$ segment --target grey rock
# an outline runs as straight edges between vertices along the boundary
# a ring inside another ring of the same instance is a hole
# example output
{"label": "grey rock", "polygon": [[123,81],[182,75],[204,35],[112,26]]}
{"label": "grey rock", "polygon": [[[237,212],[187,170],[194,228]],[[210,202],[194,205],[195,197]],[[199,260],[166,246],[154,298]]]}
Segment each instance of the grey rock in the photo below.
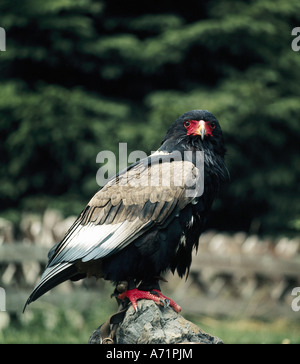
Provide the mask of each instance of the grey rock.
{"label": "grey rock", "polygon": [[[153,301],[147,300],[140,300],[138,303],[138,312],[135,312],[132,306],[129,307],[122,323],[120,323],[116,333],[115,342],[118,344],[177,344],[181,343],[214,344],[223,344],[222,340],[205,332],[197,326],[184,318],[170,307],[163,307],[156,305]],[[101,343],[99,328],[94,331],[89,340],[89,343]]]}

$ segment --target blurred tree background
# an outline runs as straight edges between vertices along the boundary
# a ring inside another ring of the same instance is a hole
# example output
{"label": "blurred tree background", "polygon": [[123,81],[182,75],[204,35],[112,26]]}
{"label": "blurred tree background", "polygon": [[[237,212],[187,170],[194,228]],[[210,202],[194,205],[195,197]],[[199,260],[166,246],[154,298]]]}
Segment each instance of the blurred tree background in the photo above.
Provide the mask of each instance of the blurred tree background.
{"label": "blurred tree background", "polygon": [[49,1],[29,0],[0,0],[0,26],[6,30],[6,51],[0,53],[0,207],[2,216],[14,218],[22,211],[42,211],[49,206],[58,208],[66,214],[78,214],[99,187],[96,183],[96,173],[100,166],[96,162],[96,154],[107,149],[118,153],[118,142],[128,142],[128,152],[138,149],[148,152],[157,149],[168,126],[181,114],[191,109],[207,109],[214,113],[222,125],[227,145],[227,164],[231,174],[231,181],[224,189],[215,204],[208,227],[232,231],[241,230],[265,234],[295,234],[300,224],[300,195],[299,187],[300,165],[299,145],[300,129],[300,52],[294,52],[291,47],[293,27],[300,26],[300,0],[216,0],[180,2],[138,2],[115,0],[53,0]]}

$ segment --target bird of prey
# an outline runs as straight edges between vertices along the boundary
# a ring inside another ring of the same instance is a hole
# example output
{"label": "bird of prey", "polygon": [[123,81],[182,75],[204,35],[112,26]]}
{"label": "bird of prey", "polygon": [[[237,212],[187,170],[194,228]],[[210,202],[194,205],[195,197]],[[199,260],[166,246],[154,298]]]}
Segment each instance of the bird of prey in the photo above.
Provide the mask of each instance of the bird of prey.
{"label": "bird of prey", "polygon": [[[140,160],[121,171],[107,182],[92,198],[61,241],[50,250],[48,255],[49,261],[41,278],[30,295],[24,307],[57,285],[69,279],[76,280],[92,276],[111,281],[116,285],[121,281],[129,282],[127,290],[117,297],[123,300],[128,298],[137,311],[137,299],[151,299],[158,304],[170,304],[178,313],[181,307],[162,294],[158,283],[162,273],[168,271],[177,272],[181,277],[188,273],[191,264],[193,248],[197,248],[200,235],[203,231],[212,204],[221,184],[225,181],[228,172],[224,162],[225,149],[221,128],[218,121],[213,114],[206,110],[192,110],[179,117],[168,129],[159,149],[148,157]],[[202,163],[198,155],[203,156]]]}

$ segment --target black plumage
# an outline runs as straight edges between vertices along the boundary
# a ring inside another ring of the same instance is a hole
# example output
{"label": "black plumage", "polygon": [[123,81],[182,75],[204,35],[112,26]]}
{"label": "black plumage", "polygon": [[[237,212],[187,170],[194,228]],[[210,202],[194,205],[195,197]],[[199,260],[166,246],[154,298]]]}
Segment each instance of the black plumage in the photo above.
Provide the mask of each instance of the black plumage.
{"label": "black plumage", "polygon": [[[25,306],[55,286],[68,279],[76,280],[89,276],[101,277],[114,282],[127,280],[136,283],[157,282],[159,276],[165,271],[170,270],[182,276],[188,273],[191,263],[192,250],[198,246],[199,237],[204,228],[213,200],[228,172],[224,163],[225,150],[221,128],[217,120],[210,112],[203,110],[194,110],[184,114],[173,123],[167,132],[158,151],[152,155],[132,165],[120,172],[95,194],[62,240],[51,249],[48,255],[49,261],[43,275],[26,302]],[[197,162],[197,151],[204,151],[204,182],[199,171]],[[198,182],[204,184],[204,193],[199,197],[195,188]],[[163,180],[170,177],[168,182]]]}

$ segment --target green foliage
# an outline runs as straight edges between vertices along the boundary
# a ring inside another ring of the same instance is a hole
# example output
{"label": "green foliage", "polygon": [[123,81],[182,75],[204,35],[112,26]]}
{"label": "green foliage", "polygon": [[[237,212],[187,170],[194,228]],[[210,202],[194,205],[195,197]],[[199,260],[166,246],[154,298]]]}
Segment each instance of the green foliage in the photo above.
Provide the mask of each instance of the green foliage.
{"label": "green foliage", "polygon": [[0,204],[2,211],[9,209],[44,209],[47,205],[58,206],[66,213],[78,213],[98,187],[95,177],[97,171],[96,156],[99,151],[107,149],[117,152],[119,142],[129,142],[128,150],[141,149],[148,152],[157,148],[164,133],[172,121],[185,111],[196,108],[209,109],[219,118],[224,131],[228,152],[226,157],[232,180],[216,203],[210,227],[233,230],[248,230],[255,225],[260,227],[260,233],[295,232],[300,215],[299,186],[300,164],[299,148],[300,84],[300,54],[291,50],[291,30],[300,24],[300,4],[298,0],[252,0],[248,1],[226,0],[192,1],[188,4],[163,2],[159,5],[119,1],[64,0],[45,2],[34,0],[12,2],[4,0],[0,3],[1,23],[7,34],[6,52],[0,52],[0,156]]}
{"label": "green foliage", "polygon": [[40,194],[54,196],[63,193],[88,195],[96,191],[94,183],[94,175],[90,175],[92,170],[97,171],[95,162],[97,153],[101,150],[118,147],[115,142],[113,146],[107,141],[107,132],[111,137],[110,141],[117,137],[116,132],[113,126],[116,122],[125,122],[130,109],[125,105],[100,98],[76,88],[70,90],[57,85],[43,84],[37,85],[34,92],[25,89],[24,84],[9,82],[2,85],[1,91],[2,97],[0,102],[1,128],[1,135],[5,138],[1,144],[2,154],[7,158],[7,163],[1,165],[1,175],[3,179],[0,184],[0,193],[6,200],[20,203],[20,197],[27,201],[28,195],[31,197]]}

